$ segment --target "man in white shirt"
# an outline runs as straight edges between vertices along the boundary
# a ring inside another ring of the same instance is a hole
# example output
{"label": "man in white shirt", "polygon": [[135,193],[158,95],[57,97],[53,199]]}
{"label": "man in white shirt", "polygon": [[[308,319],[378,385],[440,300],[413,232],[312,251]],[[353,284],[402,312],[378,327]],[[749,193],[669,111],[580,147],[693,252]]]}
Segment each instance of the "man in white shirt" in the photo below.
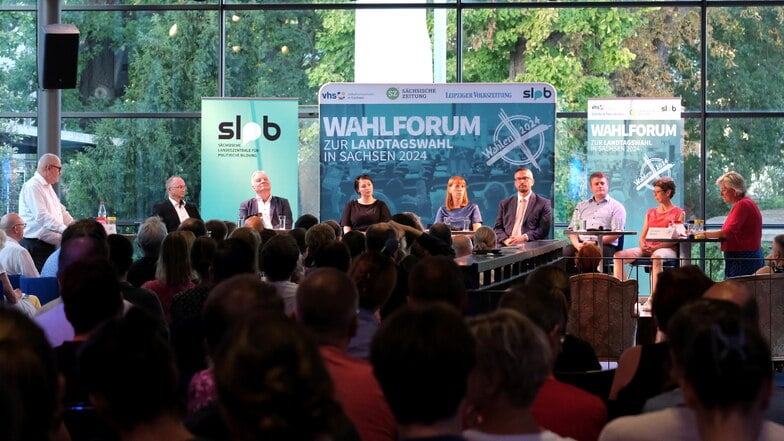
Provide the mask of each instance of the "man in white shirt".
{"label": "man in white shirt", "polygon": [[20,192],[19,201],[19,214],[26,228],[24,237],[19,244],[28,250],[35,264],[37,270],[40,271],[47,257],[60,245],[61,235],[65,228],[73,222],[73,218],[61,203],[52,185],[59,181],[62,170],[60,158],[54,154],[46,153],[39,158],[37,169],[33,177],[24,184]]}
{"label": "man in white shirt", "polygon": [[[240,219],[244,220],[252,216],[259,216],[263,222],[264,228],[271,229],[290,229],[293,221],[291,208],[287,199],[280,197],[271,195],[271,182],[268,175],[265,171],[260,170],[253,173],[251,177],[251,186],[257,196],[240,203]],[[282,220],[285,224],[280,224]]]}
{"label": "man in white shirt", "polygon": [[4,237],[0,236],[0,266],[6,269],[7,273],[12,275],[19,274],[28,277],[38,277],[39,273],[29,252],[18,243],[24,238],[25,224],[21,217],[15,213],[9,213],[0,218],[0,229],[5,233]]}
{"label": "man in white shirt", "polygon": [[168,232],[175,231],[182,222],[189,218],[201,219],[200,213],[196,206],[183,200],[188,189],[185,182],[180,176],[172,176],[166,180],[166,188],[168,195],[168,199],[154,206],[153,215],[159,216],[165,224]]}

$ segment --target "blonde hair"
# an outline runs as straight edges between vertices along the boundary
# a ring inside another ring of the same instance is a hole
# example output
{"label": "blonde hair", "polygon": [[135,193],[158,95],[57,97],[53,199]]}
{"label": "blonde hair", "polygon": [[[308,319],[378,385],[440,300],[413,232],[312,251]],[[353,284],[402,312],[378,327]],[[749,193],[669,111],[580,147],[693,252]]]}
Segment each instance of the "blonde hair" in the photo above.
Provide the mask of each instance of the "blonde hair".
{"label": "blonde hair", "polygon": [[459,176],[453,176],[448,180],[447,187],[446,197],[445,201],[446,209],[451,210],[458,208],[464,207],[468,205],[467,191],[464,193],[461,201],[454,201],[451,195],[450,188],[454,185],[462,185],[467,188],[467,185],[465,179]]}

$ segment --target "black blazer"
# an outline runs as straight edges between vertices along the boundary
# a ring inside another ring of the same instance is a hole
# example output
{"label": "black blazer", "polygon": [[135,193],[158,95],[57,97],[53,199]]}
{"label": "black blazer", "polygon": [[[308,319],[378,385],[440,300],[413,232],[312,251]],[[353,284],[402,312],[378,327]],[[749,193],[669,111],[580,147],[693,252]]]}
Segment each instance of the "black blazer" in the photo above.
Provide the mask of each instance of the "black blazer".
{"label": "black blazer", "polygon": [[[549,237],[552,218],[551,203],[549,199],[533,194],[528,203],[522,224],[521,234],[527,234],[530,241],[545,239]],[[517,208],[517,201],[518,197],[516,193],[515,195],[505,199],[500,202],[497,215],[494,226],[494,230],[499,244],[512,235]]]}
{"label": "black blazer", "polygon": [[[176,230],[180,224],[179,217],[172,203],[168,199],[155,205],[153,211],[153,215],[159,216],[165,224],[168,232],[171,232]],[[185,208],[190,218],[196,218],[202,220],[199,212],[195,205],[185,202]]]}
{"label": "black blazer", "polygon": [[[293,223],[291,207],[288,200],[282,197],[272,196],[270,203],[270,217],[274,228],[281,228],[290,229]],[[242,221],[251,216],[259,215],[258,203],[256,198],[252,198],[240,203],[239,216]],[[278,215],[286,215],[286,226],[278,226]]]}

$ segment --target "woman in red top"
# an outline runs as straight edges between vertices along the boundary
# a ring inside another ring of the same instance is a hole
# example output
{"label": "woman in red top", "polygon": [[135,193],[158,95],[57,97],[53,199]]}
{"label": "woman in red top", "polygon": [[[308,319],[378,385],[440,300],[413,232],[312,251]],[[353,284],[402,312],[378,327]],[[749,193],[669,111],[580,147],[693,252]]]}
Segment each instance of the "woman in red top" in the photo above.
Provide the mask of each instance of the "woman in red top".
{"label": "woman in red top", "polygon": [[716,183],[719,187],[724,201],[733,205],[721,229],[717,231],[706,232],[705,236],[709,238],[724,238],[720,248],[724,252],[725,262],[725,278],[754,274],[755,271],[764,265],[761,247],[762,223],[761,213],[756,203],[750,198],[746,196],[746,184],[744,178],[736,172],[727,172],[717,179]]}
{"label": "woman in red top", "polygon": [[[650,227],[667,227],[675,223],[683,223],[685,214],[683,209],[674,205],[671,201],[676,189],[673,179],[669,177],[664,177],[653,181],[653,194],[658,206],[648,210],[643,226],[639,241],[639,247],[621,250],[614,254],[614,275],[621,280],[626,280],[627,276],[625,269],[625,265],[640,257],[651,257],[651,286],[655,289],[659,275],[663,270],[663,263],[665,259],[676,259],[675,245],[671,243],[665,243],[645,240]],[[641,309],[650,311],[651,300],[653,296],[653,291]]]}

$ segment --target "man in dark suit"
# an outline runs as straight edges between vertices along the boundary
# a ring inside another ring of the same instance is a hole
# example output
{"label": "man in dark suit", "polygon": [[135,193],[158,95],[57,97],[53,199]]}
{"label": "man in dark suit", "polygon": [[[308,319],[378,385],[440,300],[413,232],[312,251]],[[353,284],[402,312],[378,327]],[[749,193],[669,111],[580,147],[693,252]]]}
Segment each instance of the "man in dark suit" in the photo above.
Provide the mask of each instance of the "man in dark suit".
{"label": "man in dark suit", "polygon": [[[253,173],[251,177],[251,186],[256,193],[256,197],[243,201],[240,205],[240,211],[239,216],[243,221],[250,216],[259,216],[262,220],[265,228],[272,229],[290,229],[293,221],[291,208],[287,199],[271,195],[271,182],[266,172],[260,170]],[[280,216],[285,216],[285,222],[280,225]]]}
{"label": "man in dark suit", "polygon": [[532,172],[526,168],[519,168],[514,175],[517,194],[505,199],[500,202],[494,228],[498,243],[506,246],[510,246],[526,242],[548,238],[552,221],[551,201],[535,194],[532,189],[535,182]]}
{"label": "man in dark suit", "polygon": [[154,206],[153,215],[159,216],[165,224],[168,232],[175,231],[183,220],[190,218],[202,219],[196,206],[183,200],[187,190],[185,182],[180,176],[173,176],[166,180],[166,187],[168,194],[168,200],[162,202]]}

